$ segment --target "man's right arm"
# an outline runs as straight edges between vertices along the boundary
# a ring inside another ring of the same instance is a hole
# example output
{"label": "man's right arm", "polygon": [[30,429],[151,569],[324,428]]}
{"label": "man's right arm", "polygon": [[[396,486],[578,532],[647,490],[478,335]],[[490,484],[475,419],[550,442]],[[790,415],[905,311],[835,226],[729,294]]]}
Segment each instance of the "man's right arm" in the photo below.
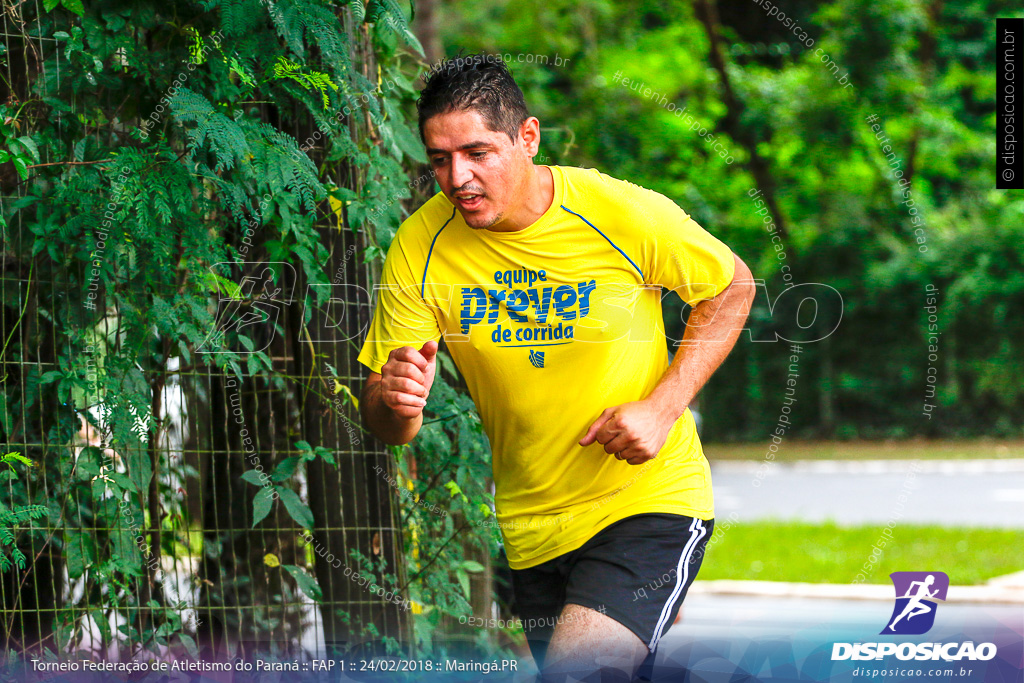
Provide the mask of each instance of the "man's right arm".
{"label": "man's right arm", "polygon": [[416,436],[422,424],[422,412],[435,376],[437,341],[429,341],[419,351],[409,346],[394,349],[379,373],[371,372],[364,385],[360,402],[361,414],[365,427],[388,445],[401,445],[409,442]]}

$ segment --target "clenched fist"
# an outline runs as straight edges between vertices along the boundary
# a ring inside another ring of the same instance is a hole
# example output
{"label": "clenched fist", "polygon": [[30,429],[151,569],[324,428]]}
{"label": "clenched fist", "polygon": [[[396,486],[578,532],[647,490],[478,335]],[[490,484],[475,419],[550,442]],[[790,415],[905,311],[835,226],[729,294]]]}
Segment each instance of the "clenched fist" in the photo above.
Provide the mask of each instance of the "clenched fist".
{"label": "clenched fist", "polygon": [[582,446],[587,446],[596,442],[602,444],[606,453],[615,454],[616,458],[632,465],[638,465],[655,458],[662,447],[675,420],[657,409],[654,405],[646,401],[636,401],[605,409],[590,427],[586,434],[578,443]]}
{"label": "clenched fist", "polygon": [[418,351],[411,347],[403,347],[393,350],[390,354],[388,360],[381,368],[381,394],[383,402],[401,418],[414,418],[421,414],[435,377],[436,357],[439,342],[429,341]]}

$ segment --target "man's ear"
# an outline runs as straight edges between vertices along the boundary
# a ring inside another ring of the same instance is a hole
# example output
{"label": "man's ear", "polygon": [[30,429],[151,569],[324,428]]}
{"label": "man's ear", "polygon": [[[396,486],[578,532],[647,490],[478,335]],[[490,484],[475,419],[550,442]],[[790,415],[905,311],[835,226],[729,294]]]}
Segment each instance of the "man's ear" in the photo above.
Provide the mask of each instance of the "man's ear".
{"label": "man's ear", "polygon": [[519,139],[522,143],[525,151],[530,158],[535,157],[539,150],[540,138],[540,126],[539,121],[536,117],[530,116],[520,125],[519,132]]}

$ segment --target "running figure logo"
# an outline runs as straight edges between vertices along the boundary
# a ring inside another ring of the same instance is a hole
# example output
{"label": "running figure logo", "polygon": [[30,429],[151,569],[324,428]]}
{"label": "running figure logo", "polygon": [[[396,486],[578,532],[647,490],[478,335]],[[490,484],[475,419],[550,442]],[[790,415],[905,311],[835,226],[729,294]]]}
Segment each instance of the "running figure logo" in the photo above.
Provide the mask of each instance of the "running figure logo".
{"label": "running figure logo", "polygon": [[880,634],[918,635],[926,633],[933,626],[937,607],[935,600],[945,600],[949,585],[949,578],[944,572],[895,572],[890,575],[895,587],[896,595],[895,606],[887,626]]}

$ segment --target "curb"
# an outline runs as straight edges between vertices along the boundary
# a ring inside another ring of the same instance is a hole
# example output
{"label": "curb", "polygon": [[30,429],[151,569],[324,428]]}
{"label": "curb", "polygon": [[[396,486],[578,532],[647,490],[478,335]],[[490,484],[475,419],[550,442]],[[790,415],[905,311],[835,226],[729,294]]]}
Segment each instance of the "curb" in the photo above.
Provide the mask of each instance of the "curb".
{"label": "curb", "polygon": [[[705,581],[695,580],[688,591],[690,595],[758,596],[763,597],[821,599],[893,601],[895,596],[892,585],[870,584],[827,584],[729,580],[715,580]],[[975,586],[949,586],[946,603],[1024,604],[1024,587],[995,584]]]}
{"label": "curb", "polygon": [[735,474],[754,474],[767,463],[780,469],[804,473],[827,474],[881,474],[906,473],[912,469],[919,474],[937,474],[950,475],[971,474],[1016,473],[1024,472],[1024,459],[1016,458],[1005,459],[939,460],[798,460],[791,461],[739,460],[712,460],[710,464],[713,476],[716,472]]}

